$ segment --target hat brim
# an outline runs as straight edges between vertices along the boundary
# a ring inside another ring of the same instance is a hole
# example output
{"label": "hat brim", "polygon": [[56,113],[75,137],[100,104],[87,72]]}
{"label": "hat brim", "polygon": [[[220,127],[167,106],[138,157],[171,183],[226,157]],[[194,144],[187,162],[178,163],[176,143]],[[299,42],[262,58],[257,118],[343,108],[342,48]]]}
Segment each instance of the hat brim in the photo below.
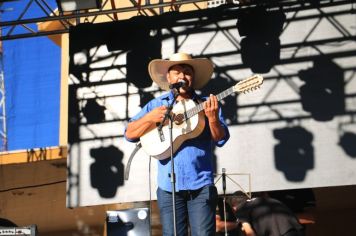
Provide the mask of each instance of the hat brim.
{"label": "hat brim", "polygon": [[194,78],[192,86],[195,89],[200,89],[206,85],[211,78],[213,73],[213,63],[209,59],[205,58],[195,58],[193,59],[174,61],[158,59],[152,60],[149,64],[148,68],[151,79],[163,90],[169,90],[169,84],[166,76],[169,68],[174,65],[181,64],[186,64],[192,66],[194,70]]}

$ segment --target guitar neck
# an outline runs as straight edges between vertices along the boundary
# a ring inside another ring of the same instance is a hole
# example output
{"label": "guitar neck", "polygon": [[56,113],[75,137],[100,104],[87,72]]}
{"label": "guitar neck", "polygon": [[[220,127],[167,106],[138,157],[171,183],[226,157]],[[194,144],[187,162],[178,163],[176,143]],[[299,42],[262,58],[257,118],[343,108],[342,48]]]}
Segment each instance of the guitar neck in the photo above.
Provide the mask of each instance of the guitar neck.
{"label": "guitar neck", "polygon": [[[195,107],[188,110],[185,114],[185,118],[186,120],[197,114],[204,109],[203,107],[203,103],[200,103]],[[231,87],[216,95],[218,101],[219,101],[230,95],[230,94],[234,93],[234,86]]]}

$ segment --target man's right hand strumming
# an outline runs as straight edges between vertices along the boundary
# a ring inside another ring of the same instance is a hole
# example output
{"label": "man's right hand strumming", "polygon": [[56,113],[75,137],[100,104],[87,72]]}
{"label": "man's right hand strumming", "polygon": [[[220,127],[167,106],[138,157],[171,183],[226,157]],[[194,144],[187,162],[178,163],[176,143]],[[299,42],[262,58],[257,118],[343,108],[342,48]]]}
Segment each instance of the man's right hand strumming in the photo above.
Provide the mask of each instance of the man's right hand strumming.
{"label": "man's right hand strumming", "polygon": [[[127,127],[126,133],[126,137],[129,139],[137,139],[139,138],[148,131],[151,130],[156,127],[158,123],[162,122],[163,119],[167,110],[167,106],[162,106],[155,108],[151,111],[141,118],[135,121],[130,122]],[[167,119],[165,123],[168,123],[168,119]]]}

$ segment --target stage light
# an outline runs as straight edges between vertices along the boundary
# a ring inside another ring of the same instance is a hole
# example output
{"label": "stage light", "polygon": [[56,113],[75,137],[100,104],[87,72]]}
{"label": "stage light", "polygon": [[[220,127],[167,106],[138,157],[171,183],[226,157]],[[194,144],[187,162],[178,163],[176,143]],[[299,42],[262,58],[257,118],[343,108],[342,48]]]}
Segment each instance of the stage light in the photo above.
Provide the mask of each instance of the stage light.
{"label": "stage light", "polygon": [[269,11],[262,7],[256,7],[254,8],[241,10],[237,16],[237,22],[236,24],[240,37],[248,36],[249,37],[268,39],[273,38],[278,38],[283,30],[283,26],[286,20],[286,14],[281,10],[269,10]]}
{"label": "stage light", "polygon": [[344,79],[344,74],[342,68],[330,59],[324,56],[322,56],[313,60],[313,67],[299,71],[298,75],[301,80],[305,82],[300,88],[301,104],[304,111],[310,112],[310,114],[316,121],[330,121],[337,115],[341,115],[345,113],[345,102]]}
{"label": "stage light", "polygon": [[356,158],[356,148],[354,144],[356,143],[356,134],[351,132],[344,132],[340,138],[339,144],[347,155],[352,158]]}
{"label": "stage light", "polygon": [[150,212],[149,208],[144,207],[142,208],[136,208],[120,210],[114,210],[106,212],[106,222],[107,236],[126,235],[131,235],[150,236],[150,229],[151,225],[150,220]]}
{"label": "stage light", "polygon": [[111,24],[112,29],[110,35],[107,40],[107,47],[109,51],[123,50],[127,50],[126,60],[127,78],[126,76],[127,82],[141,89],[149,87],[152,85],[152,80],[149,75],[147,70],[149,62],[154,59],[161,57],[162,38],[160,32],[156,33],[155,28],[151,28],[152,24],[148,16],[134,16],[132,18]]}
{"label": "stage light", "polygon": [[308,171],[314,169],[315,163],[314,150],[312,142],[313,140],[313,135],[311,132],[300,126],[296,126],[292,127],[287,127],[273,130],[273,136],[278,142],[274,147],[275,164],[275,168],[280,171],[284,173],[285,178],[289,181],[294,182],[302,182],[306,177]]}
{"label": "stage light", "polygon": [[97,9],[101,8],[102,0],[56,0],[58,7],[61,12],[73,11],[78,10]]}
{"label": "stage light", "polygon": [[250,68],[253,72],[258,73],[268,73],[273,66],[279,62],[280,58],[280,42],[279,38],[264,39],[260,39],[251,37],[244,37],[241,41],[241,55],[243,63]]}
{"label": "stage light", "polygon": [[93,124],[100,123],[105,121],[105,110],[106,110],[105,106],[99,104],[95,98],[91,98],[93,99],[88,99],[86,104],[85,105],[82,110],[83,114],[87,121],[87,124]]}
{"label": "stage light", "polygon": [[264,7],[256,7],[255,8],[247,9],[239,12],[238,19],[236,24],[240,37],[242,37],[241,44],[241,55],[243,64],[251,69],[255,73],[265,73],[269,72],[271,68],[279,62],[280,58],[280,42],[279,37],[282,31],[287,16],[280,10],[267,11]]}

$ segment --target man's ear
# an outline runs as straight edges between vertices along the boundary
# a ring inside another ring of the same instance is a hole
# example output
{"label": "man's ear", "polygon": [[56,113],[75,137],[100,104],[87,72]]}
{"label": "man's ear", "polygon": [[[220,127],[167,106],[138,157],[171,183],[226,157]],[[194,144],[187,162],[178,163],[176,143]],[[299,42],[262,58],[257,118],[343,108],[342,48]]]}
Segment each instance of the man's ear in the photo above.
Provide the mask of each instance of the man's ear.
{"label": "man's ear", "polygon": [[167,83],[171,83],[171,81],[169,71],[166,73],[166,80],[169,82]]}

